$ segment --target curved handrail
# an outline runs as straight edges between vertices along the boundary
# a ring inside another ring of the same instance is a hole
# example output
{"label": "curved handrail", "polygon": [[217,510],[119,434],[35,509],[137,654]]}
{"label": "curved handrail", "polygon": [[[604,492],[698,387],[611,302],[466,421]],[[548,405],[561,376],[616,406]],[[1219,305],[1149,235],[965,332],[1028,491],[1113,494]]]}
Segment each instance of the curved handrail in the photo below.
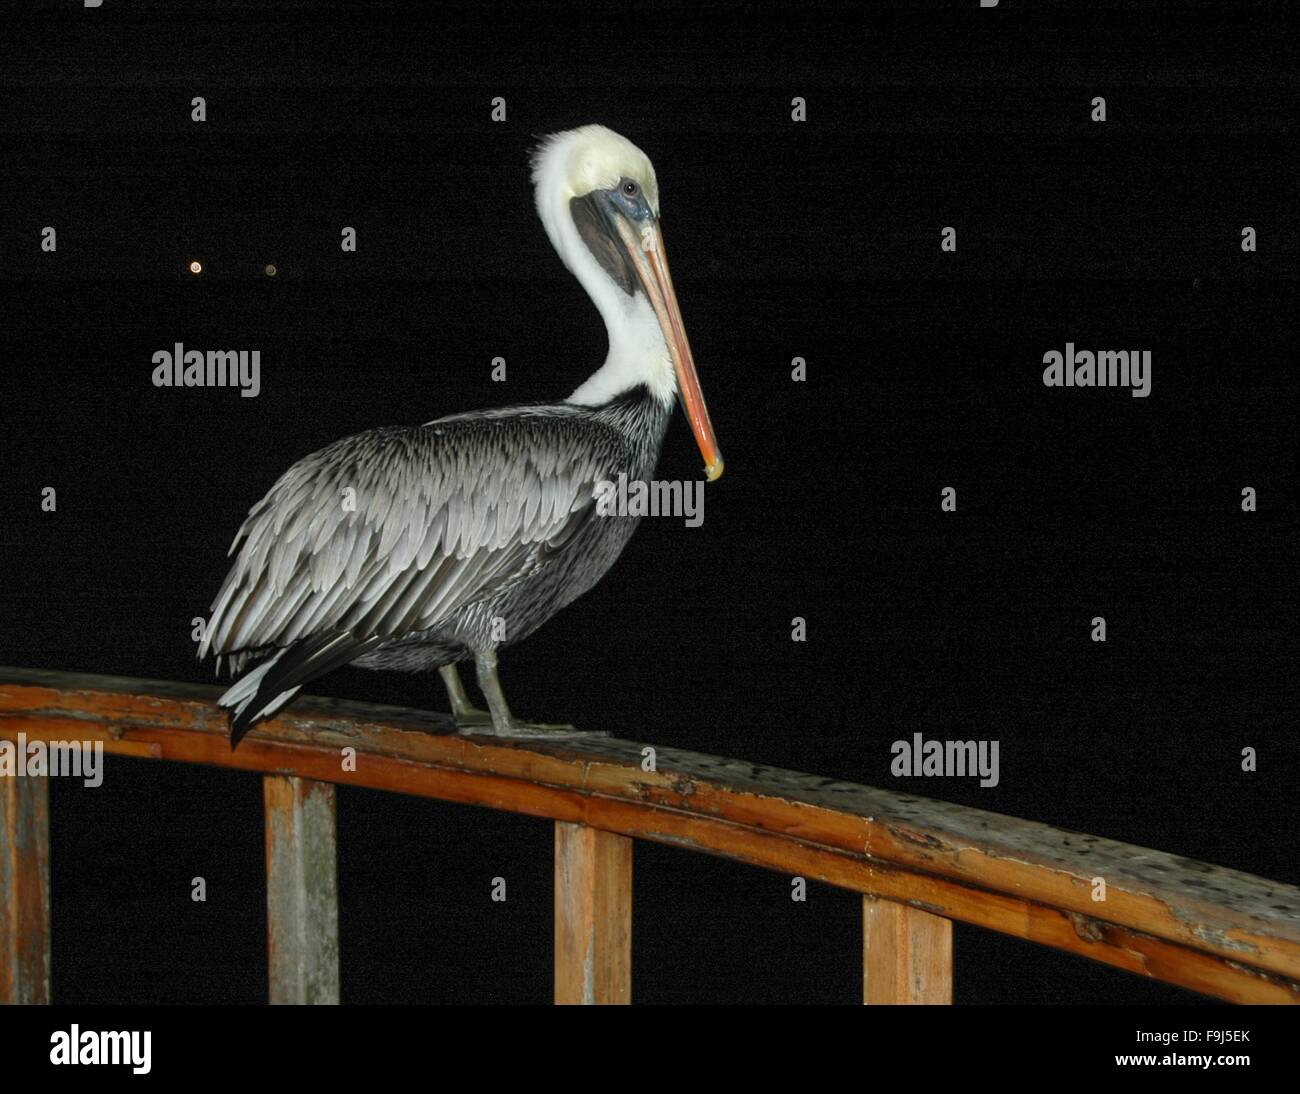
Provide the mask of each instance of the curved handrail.
{"label": "curved handrail", "polygon": [[[225,714],[213,702],[220,689],[200,685],[0,668],[0,738],[100,741],[112,753],[298,776],[530,814],[722,856],[818,880],[1077,954],[1145,976],[1237,1002],[1300,1002],[1300,890],[1243,873],[1118,842],[940,801],[669,748],[654,748],[655,770],[643,770],[644,744],[611,738],[523,741],[456,735],[447,715],[304,696],[231,751]],[[1096,878],[1105,879],[1105,901],[1092,900]],[[342,763],[344,748],[355,749],[355,763]]]}

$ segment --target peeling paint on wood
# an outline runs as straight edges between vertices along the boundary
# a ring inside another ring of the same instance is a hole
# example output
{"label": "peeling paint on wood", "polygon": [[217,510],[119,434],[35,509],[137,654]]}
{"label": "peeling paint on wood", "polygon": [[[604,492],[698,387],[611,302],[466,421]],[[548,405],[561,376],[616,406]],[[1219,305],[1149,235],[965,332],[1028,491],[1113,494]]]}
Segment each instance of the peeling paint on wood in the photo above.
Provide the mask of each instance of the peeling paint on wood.
{"label": "peeling paint on wood", "polygon": [[1100,924],[1088,917],[1071,911],[1069,918],[1076,932],[1081,939],[1090,942],[1100,941],[1105,937]]}

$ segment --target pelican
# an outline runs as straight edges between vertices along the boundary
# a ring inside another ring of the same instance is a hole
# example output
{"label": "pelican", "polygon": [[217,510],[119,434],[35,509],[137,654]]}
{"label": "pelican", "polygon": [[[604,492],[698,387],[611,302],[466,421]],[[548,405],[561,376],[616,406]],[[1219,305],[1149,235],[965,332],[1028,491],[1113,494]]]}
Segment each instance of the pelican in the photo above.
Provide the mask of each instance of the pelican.
{"label": "pelican", "polygon": [[[498,648],[522,639],[600,580],[622,552],[640,518],[597,512],[598,483],[647,481],[654,472],[675,398],[690,422],[711,482],[724,470],[673,287],[660,228],[658,184],[652,163],[636,145],[603,126],[590,125],[545,137],[532,158],[536,208],[552,246],[593,301],[608,330],[606,361],[564,401],[455,414],[420,425],[377,428],[333,443],[292,465],[249,512],[228,553],[237,556],[214,601],[199,652],[241,675],[218,701],[229,712],[232,749],[259,722],[279,712],[309,681],[345,665],[412,672],[439,670],[459,731],[520,738],[575,732],[572,727],[536,725],[513,716],[498,678]],[[471,705],[456,666],[472,659],[488,712]]]}

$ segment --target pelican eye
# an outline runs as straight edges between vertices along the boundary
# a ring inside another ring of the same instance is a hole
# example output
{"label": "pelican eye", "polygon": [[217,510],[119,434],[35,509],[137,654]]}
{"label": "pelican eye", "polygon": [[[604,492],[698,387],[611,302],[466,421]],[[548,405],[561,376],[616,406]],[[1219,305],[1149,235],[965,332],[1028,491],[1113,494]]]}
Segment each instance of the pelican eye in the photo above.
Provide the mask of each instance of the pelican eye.
{"label": "pelican eye", "polygon": [[623,182],[621,188],[623,194],[630,199],[635,199],[640,193],[640,185],[634,180],[628,179]]}

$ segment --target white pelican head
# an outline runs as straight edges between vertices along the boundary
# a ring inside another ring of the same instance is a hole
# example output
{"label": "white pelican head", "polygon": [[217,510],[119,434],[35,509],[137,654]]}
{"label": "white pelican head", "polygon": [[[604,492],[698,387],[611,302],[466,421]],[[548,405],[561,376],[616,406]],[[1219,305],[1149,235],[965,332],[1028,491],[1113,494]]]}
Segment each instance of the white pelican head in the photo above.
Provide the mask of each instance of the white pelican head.
{"label": "white pelican head", "polygon": [[719,478],[724,466],[704,401],[669,271],[659,220],[659,189],[653,165],[642,151],[625,138],[603,126],[589,125],[545,137],[533,158],[533,176],[538,213],[557,254],[590,295],[605,321],[610,347],[605,364],[568,399],[580,405],[600,405],[642,384],[664,404],[677,395],[689,420],[705,461],[708,480]]}

